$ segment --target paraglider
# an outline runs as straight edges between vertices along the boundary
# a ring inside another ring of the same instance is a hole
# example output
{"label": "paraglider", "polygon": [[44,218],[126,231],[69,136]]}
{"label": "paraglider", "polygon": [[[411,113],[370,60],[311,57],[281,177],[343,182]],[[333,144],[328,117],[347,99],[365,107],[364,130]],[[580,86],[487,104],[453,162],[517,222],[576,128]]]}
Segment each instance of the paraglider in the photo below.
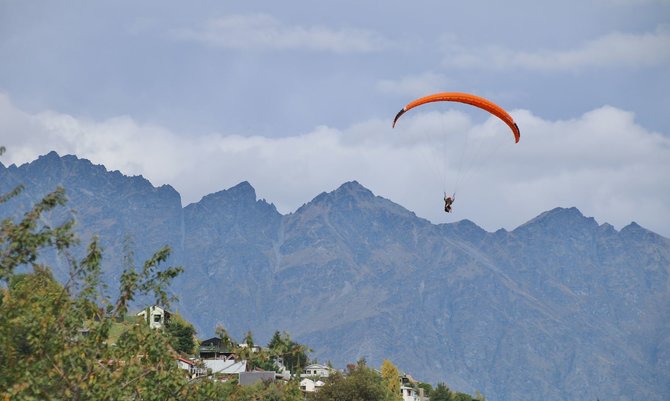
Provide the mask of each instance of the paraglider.
{"label": "paraglider", "polygon": [[411,109],[424,104],[433,102],[446,101],[458,102],[471,105],[483,109],[496,116],[506,123],[510,128],[514,134],[515,142],[518,143],[520,138],[520,131],[513,119],[503,108],[492,102],[484,98],[472,94],[456,92],[444,92],[423,97],[415,100],[406,105],[395,117],[392,125],[394,128],[398,120],[402,115]]}
{"label": "paraglider", "polygon": [[[397,113],[393,121],[392,127],[394,128],[400,117],[408,111],[414,108],[428,103],[437,102],[458,102],[474,106],[484,110],[494,115],[504,122],[511,130],[514,136],[515,143],[518,143],[520,139],[520,131],[518,126],[513,119],[510,114],[505,111],[502,107],[484,98],[472,94],[457,92],[442,92],[419,98],[409,103]],[[444,211],[449,214],[452,210],[452,205],[455,199],[455,192],[452,196],[447,196],[445,191],[444,200]]]}
{"label": "paraglider", "polygon": [[455,193],[451,196],[447,196],[445,192],[444,199],[445,204],[444,209],[444,211],[448,213],[450,213],[452,210],[452,205],[455,200]]}

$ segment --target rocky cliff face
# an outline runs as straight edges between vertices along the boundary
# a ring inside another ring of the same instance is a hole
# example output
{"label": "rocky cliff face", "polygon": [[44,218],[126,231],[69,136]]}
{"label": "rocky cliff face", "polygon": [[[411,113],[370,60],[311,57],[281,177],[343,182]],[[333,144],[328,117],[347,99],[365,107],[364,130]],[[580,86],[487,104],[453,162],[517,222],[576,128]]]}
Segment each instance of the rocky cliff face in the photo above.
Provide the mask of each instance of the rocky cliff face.
{"label": "rocky cliff face", "polygon": [[[48,218],[57,222],[68,218],[75,218],[77,231],[85,244],[93,235],[98,236],[103,247],[107,279],[115,284],[123,265],[124,243],[127,239],[134,244],[133,248],[138,260],[144,260],[163,245],[169,244],[179,254],[182,235],[183,216],[180,195],[170,186],[155,187],[147,180],[140,176],[128,177],[117,171],[107,171],[104,166],[94,165],[88,161],[71,156],[61,156],[52,152],[28,164],[20,166],[0,167],[0,191],[7,192],[20,183],[26,187],[24,193],[1,207],[0,218],[25,212],[37,201],[60,186],[65,188],[68,201],[67,208],[56,212]],[[62,278],[67,270],[67,266],[56,263],[56,271]]]}
{"label": "rocky cliff face", "polygon": [[202,337],[209,337],[220,323],[239,339],[250,328],[259,342],[267,341],[274,330],[285,330],[317,351],[313,357],[342,366],[364,355],[373,366],[388,358],[418,379],[431,382],[444,381],[455,389],[468,392],[481,391],[489,400],[670,399],[670,241],[633,223],[619,231],[607,224],[600,225],[574,208],[550,210],[514,230],[489,233],[467,220],[452,224],[434,225],[391,201],[374,195],[357,182],[348,182],[332,192],[323,193],[293,213],[281,216],[272,204],[257,199],[254,189],[247,181],[182,208],[178,194],[170,187],[155,188],[141,177],[127,177],[76,158],[52,153],[24,166],[0,167],[0,190],[5,192],[19,182],[26,184],[26,194],[2,206],[1,217],[15,215],[58,184],[65,187],[83,236],[99,235],[105,246],[105,269],[112,288],[122,266],[123,237],[132,236],[138,257],[148,255],[166,243],[176,251],[172,263],[184,265],[186,272],[176,280],[173,289],[182,301],[175,308],[196,324]]}

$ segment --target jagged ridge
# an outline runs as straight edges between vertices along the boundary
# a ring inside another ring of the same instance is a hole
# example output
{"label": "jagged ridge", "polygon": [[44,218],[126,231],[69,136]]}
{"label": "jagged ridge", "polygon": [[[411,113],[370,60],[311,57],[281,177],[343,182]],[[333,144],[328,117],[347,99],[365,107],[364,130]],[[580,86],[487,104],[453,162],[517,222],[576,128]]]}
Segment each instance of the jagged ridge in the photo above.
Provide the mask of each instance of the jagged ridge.
{"label": "jagged ridge", "polygon": [[26,184],[26,196],[3,205],[2,216],[16,215],[56,185],[64,185],[84,236],[99,235],[105,249],[106,279],[113,289],[122,264],[124,235],[133,236],[139,258],[167,243],[175,250],[173,261],[187,268],[172,289],[182,298],[177,307],[207,338],[219,322],[238,337],[251,328],[260,342],[269,337],[275,329],[285,330],[320,351],[319,359],[330,359],[338,366],[364,356],[374,365],[386,357],[421,380],[445,381],[460,392],[482,391],[489,400],[561,400],[576,394],[593,399],[669,399],[670,366],[669,287],[670,241],[633,223],[618,232],[609,224],[599,225],[575,208],[556,208],[512,230],[489,233],[467,220],[452,224],[434,225],[389,200],[376,196],[355,180],[318,196],[291,214],[281,215],[272,204],[256,199],[255,189],[247,181],[182,208],[178,192],[167,185],[157,189],[142,177],[127,177],[73,156],[60,157],[53,152],[27,165],[0,168],[0,188],[4,193],[19,182]]}

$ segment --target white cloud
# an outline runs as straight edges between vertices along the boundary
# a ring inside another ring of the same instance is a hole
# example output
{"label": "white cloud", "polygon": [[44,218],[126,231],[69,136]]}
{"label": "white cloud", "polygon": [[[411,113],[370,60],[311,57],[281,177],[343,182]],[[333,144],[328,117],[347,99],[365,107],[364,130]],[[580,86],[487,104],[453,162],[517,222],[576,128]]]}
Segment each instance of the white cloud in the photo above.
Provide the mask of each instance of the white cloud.
{"label": "white cloud", "polygon": [[600,0],[601,2],[606,3],[610,3],[616,5],[628,6],[627,5],[637,6],[645,4],[657,4],[670,5],[670,0]]}
{"label": "white cloud", "polygon": [[[437,223],[468,218],[488,230],[512,229],[546,210],[559,206],[576,206],[586,215],[619,228],[633,221],[666,236],[670,236],[670,149],[669,137],[645,129],[637,124],[632,113],[606,106],[570,120],[546,121],[527,111],[512,111],[522,130],[521,143],[514,144],[507,127],[494,117],[479,121],[460,111],[414,113],[404,117],[401,125],[392,130],[387,121],[369,120],[342,131],[320,126],[311,132],[284,138],[247,137],[227,134],[217,134],[196,138],[186,137],[161,127],[139,123],[128,117],[92,121],[52,111],[33,114],[17,109],[6,96],[0,95],[0,142],[9,149],[2,158],[3,164],[28,162],[51,150],[64,154],[73,154],[129,175],[142,174],[156,185],[171,184],[181,193],[185,203],[196,201],[203,196],[247,180],[256,188],[259,197],[274,203],[282,213],[292,212],[321,192],[333,190],[343,182],[355,179],[375,192]],[[459,192],[454,215],[441,212],[442,190]],[[478,149],[477,144],[492,147],[482,156],[462,156]]]}
{"label": "white cloud", "polygon": [[373,31],[353,28],[336,29],[322,26],[297,26],[287,25],[272,16],[264,14],[247,14],[243,15],[231,15],[206,21],[202,28],[190,29],[184,29],[176,32],[176,36],[182,39],[192,40],[214,46],[235,49],[290,50],[300,49],[341,53],[365,53],[377,51],[387,46],[386,40],[379,34]]}
{"label": "white cloud", "polygon": [[445,38],[444,43],[445,54],[444,65],[463,68],[504,69],[521,69],[541,71],[575,71],[587,68],[608,67],[631,67],[635,68],[659,66],[670,66],[670,29],[666,26],[659,26],[655,31],[642,33],[631,33],[613,32],[589,41],[574,49],[566,50],[539,50],[535,52],[515,51],[507,48],[496,46],[473,48],[464,46],[456,42],[451,38]]}
{"label": "white cloud", "polygon": [[432,72],[427,72],[422,74],[406,76],[399,80],[382,80],[377,83],[377,90],[382,93],[398,95],[405,95],[411,97],[418,97],[430,93],[436,92],[436,88],[445,87],[451,82],[445,75]]}

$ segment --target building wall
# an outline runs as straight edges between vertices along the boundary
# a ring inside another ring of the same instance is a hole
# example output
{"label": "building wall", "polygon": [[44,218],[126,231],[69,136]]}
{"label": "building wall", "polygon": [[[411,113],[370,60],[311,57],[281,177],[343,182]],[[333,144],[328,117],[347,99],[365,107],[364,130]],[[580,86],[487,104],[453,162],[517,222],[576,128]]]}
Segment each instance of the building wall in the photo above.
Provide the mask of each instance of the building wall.
{"label": "building wall", "polygon": [[[149,308],[149,320],[148,320],[150,328],[154,329],[161,328],[164,326],[166,319],[165,317],[166,315],[165,311],[161,308],[157,306],[153,306]],[[145,309],[137,314],[137,316],[141,316],[146,319],[147,310]]]}
{"label": "building wall", "polygon": [[262,372],[243,372],[239,374],[239,384],[243,386],[252,385],[262,381],[274,381],[275,377],[275,372],[268,372],[264,371]]}
{"label": "building wall", "polygon": [[246,371],[246,361],[237,362],[231,359],[230,360],[214,359],[205,359],[202,361],[206,368],[211,369],[212,373],[235,374]]}

